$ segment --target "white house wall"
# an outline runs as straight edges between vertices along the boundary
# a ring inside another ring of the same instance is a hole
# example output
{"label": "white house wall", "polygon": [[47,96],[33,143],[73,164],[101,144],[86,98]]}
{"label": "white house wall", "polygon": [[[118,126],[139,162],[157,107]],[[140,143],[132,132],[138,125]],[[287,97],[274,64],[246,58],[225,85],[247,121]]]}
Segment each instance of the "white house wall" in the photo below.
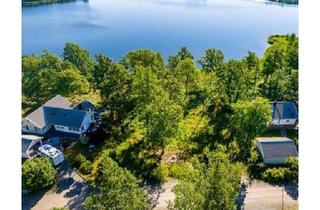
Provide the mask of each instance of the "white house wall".
{"label": "white house wall", "polygon": [[68,133],[81,134],[81,132],[79,131],[70,130],[69,127],[58,125],[54,125],[55,130]]}
{"label": "white house wall", "polygon": [[280,121],[277,119],[276,119],[272,121],[272,125],[295,125],[296,121],[296,119],[281,119]]}
{"label": "white house wall", "polygon": [[86,112],[86,114],[82,123],[81,128],[84,128],[80,130],[82,130],[82,132],[84,132],[89,128],[90,122],[91,124],[94,120],[94,116],[93,112]]}

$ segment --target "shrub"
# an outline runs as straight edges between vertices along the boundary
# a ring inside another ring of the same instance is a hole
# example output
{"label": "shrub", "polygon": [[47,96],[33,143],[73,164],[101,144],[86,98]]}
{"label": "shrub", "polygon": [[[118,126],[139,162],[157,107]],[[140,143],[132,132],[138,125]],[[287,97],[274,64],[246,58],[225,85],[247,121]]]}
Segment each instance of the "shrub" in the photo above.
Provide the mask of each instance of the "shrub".
{"label": "shrub", "polygon": [[268,168],[264,173],[263,171],[262,177],[264,181],[272,183],[280,183],[284,181],[286,181],[286,177],[287,169],[285,168]]}
{"label": "shrub", "polygon": [[248,166],[248,170],[251,178],[258,179],[262,179],[262,175],[265,171],[267,167],[264,163],[260,162],[258,163],[249,163]]}
{"label": "shrub", "polygon": [[298,170],[299,166],[298,165],[298,159],[296,157],[292,157],[288,159],[287,163],[288,167],[286,175],[287,180],[290,182],[297,183],[298,181],[298,172],[299,174]]}
{"label": "shrub", "polygon": [[91,173],[93,169],[93,167],[90,161],[88,160],[84,161],[86,162],[81,163],[80,167],[79,168],[79,172],[85,175],[91,174]]}
{"label": "shrub", "polygon": [[170,167],[169,174],[170,176],[178,179],[185,180],[189,177],[191,171],[192,169],[190,164],[190,167],[187,163],[183,162],[182,163],[174,164]]}
{"label": "shrub", "polygon": [[23,188],[31,192],[46,188],[52,186],[56,181],[56,171],[55,169],[48,158],[36,158],[34,159],[30,159],[24,162],[22,166],[22,184]]}
{"label": "shrub", "polygon": [[75,157],[75,158],[72,163],[72,164],[75,168],[79,168],[81,165],[81,164],[86,162],[87,160],[85,156],[80,153]]}
{"label": "shrub", "polygon": [[160,164],[155,168],[152,171],[151,175],[152,177],[150,178],[157,182],[163,182],[167,181],[167,180],[169,176],[169,170],[167,164],[162,164],[164,163]]}

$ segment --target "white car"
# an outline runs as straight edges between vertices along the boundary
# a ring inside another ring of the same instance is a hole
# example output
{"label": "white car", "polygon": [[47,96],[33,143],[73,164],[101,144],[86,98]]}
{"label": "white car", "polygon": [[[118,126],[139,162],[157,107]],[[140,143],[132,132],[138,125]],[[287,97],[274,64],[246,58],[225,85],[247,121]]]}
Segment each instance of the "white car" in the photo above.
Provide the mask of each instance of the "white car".
{"label": "white car", "polygon": [[41,145],[38,149],[42,156],[49,157],[52,162],[55,167],[64,161],[64,157],[62,152],[54,147],[48,144]]}

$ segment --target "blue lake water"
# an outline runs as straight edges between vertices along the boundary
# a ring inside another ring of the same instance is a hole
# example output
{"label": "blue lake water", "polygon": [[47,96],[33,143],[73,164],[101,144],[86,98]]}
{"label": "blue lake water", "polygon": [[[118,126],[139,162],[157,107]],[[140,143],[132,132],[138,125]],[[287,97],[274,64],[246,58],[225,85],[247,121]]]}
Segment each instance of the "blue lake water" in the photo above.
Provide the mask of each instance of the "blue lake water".
{"label": "blue lake water", "polygon": [[142,48],[147,48],[160,52],[164,58],[176,53],[182,46],[188,46],[195,58],[199,58],[207,48],[217,48],[223,51],[227,59],[244,57],[248,50],[256,52],[260,57],[267,46],[267,36],[274,34],[298,33],[298,6],[287,5],[256,0],[91,0],[87,2],[79,2],[56,4],[22,8],[22,54],[40,53],[45,48],[61,56],[65,42],[75,42],[88,49],[92,54],[103,53],[116,60],[131,50]]}

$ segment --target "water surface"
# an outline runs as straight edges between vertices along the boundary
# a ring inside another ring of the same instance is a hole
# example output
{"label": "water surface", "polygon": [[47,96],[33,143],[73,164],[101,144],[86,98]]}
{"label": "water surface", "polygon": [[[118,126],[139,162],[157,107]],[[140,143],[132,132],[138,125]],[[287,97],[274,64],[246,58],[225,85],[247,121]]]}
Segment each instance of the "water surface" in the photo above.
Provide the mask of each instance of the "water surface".
{"label": "water surface", "polygon": [[27,7],[22,8],[22,50],[23,54],[39,53],[46,48],[56,54],[61,55],[65,42],[75,42],[88,49],[92,54],[103,53],[116,60],[131,50],[146,48],[161,52],[164,58],[176,53],[181,46],[187,46],[196,58],[200,57],[206,48],[217,48],[223,51],[226,58],[241,58],[250,50],[261,56],[267,45],[266,39],[269,35],[276,34],[298,33],[298,6],[288,5],[255,0],[91,0],[87,2],[78,2]]}

